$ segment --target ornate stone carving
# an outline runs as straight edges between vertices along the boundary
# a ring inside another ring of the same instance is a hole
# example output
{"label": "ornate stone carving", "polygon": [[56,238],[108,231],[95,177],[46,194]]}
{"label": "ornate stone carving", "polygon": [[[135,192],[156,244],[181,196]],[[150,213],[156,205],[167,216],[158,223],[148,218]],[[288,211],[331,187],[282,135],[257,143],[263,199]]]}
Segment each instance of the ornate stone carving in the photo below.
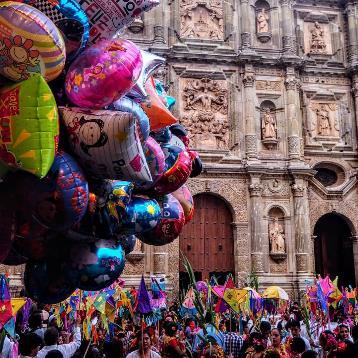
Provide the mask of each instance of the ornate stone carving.
{"label": "ornate stone carving", "polygon": [[272,261],[270,263],[270,272],[273,273],[281,273],[283,274],[287,273],[287,261],[288,260],[284,259],[280,262],[276,262]]}
{"label": "ornate stone carving", "polygon": [[252,267],[252,271],[257,273],[264,272],[263,258],[263,254],[261,253],[252,253],[251,255]]}
{"label": "ornate stone carving", "polygon": [[308,270],[308,254],[304,253],[296,253],[296,264],[297,272],[307,272]]}
{"label": "ornate stone carving", "polygon": [[276,216],[274,219],[273,217],[273,222],[269,224],[269,233],[270,249],[270,253],[277,254],[283,254],[286,252],[285,245],[285,236],[283,227],[279,222],[279,220]]}
{"label": "ornate stone carving", "polygon": [[226,81],[206,79],[181,79],[182,97],[181,107],[182,115],[181,121],[188,129],[193,148],[204,149],[224,149],[228,148],[229,131],[228,133],[229,126],[227,121],[228,105],[227,99],[228,93]]}
{"label": "ornate stone carving", "polygon": [[280,91],[282,86],[281,83],[282,85],[281,81],[277,81],[261,80],[257,80],[256,83],[256,88],[257,90],[274,91]]}
{"label": "ornate stone carving", "polygon": [[255,82],[255,78],[254,74],[250,73],[248,73],[244,75],[243,82],[244,87],[253,87]]}
{"label": "ornate stone carving", "polygon": [[294,156],[299,156],[300,154],[300,144],[301,142],[299,137],[297,136],[289,136],[288,139],[288,151],[289,155]]}
{"label": "ornate stone carving", "polygon": [[302,185],[294,183],[291,187],[293,192],[293,196],[296,197],[303,197],[306,190],[306,187]]}
{"label": "ornate stone carving", "polygon": [[313,27],[310,31],[311,37],[310,48],[310,52],[313,53],[317,53],[321,54],[327,52],[326,47],[327,49],[327,45],[325,41],[324,30],[318,22],[315,22]]}
{"label": "ornate stone carving", "polygon": [[164,29],[164,27],[160,25],[157,25],[153,27],[154,32],[154,36],[153,43],[158,44],[165,44]]}
{"label": "ornate stone carving", "polygon": [[193,38],[202,39],[221,40],[224,38],[223,13],[222,0],[202,0],[198,1],[194,0],[181,0],[180,5],[180,13],[181,29],[180,33],[182,38]]}
{"label": "ornate stone carving", "polygon": [[295,77],[287,77],[285,81],[285,85],[287,90],[298,90],[299,88],[299,80]]}
{"label": "ornate stone carving", "polygon": [[261,129],[262,139],[265,140],[270,140],[274,139],[277,140],[277,126],[275,114],[273,113],[269,107],[267,107],[262,110],[261,115]]}
{"label": "ornate stone carving", "polygon": [[245,135],[246,151],[246,152],[249,156],[251,155],[256,156],[257,154],[257,138],[256,134],[247,134],[249,135]]}
{"label": "ornate stone carving", "polygon": [[250,196],[261,196],[263,188],[262,184],[257,182],[249,184],[249,188]]}
{"label": "ornate stone carving", "polygon": [[256,19],[257,33],[268,33],[269,31],[269,15],[263,7],[262,9],[260,9],[257,15]]}
{"label": "ornate stone carving", "polygon": [[310,127],[311,137],[321,137],[340,138],[340,126],[338,118],[338,107],[336,103],[325,103],[311,102],[309,110],[313,112],[310,116],[311,120]]}

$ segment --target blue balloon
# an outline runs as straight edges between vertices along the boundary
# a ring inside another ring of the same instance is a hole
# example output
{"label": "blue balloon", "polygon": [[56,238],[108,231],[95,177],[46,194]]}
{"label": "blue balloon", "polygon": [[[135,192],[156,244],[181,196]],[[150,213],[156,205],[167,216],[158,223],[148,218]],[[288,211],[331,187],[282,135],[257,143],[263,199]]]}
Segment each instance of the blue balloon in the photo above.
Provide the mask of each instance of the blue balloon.
{"label": "blue balloon", "polygon": [[158,94],[160,96],[164,98],[166,102],[166,106],[170,111],[176,102],[176,100],[174,97],[170,96],[167,94],[163,84],[158,80],[156,80],[155,83],[155,87]]}
{"label": "blue balloon", "polygon": [[146,196],[138,195],[133,195],[131,200],[129,204],[126,209],[126,213],[123,218],[122,225],[122,230],[124,234],[133,234],[145,232],[150,230],[154,228],[159,223],[161,216],[161,209],[158,203],[155,199],[150,198]]}
{"label": "blue balloon", "polygon": [[26,2],[41,11],[52,20],[61,32],[64,38],[66,46],[67,58],[68,62],[72,60],[83,50],[87,43],[89,38],[89,32],[90,26],[88,18],[86,14],[76,0],[58,0],[56,5],[52,5],[50,0],[27,0]]}
{"label": "blue balloon", "polygon": [[179,155],[183,150],[184,149],[178,146],[174,145],[170,143],[164,143],[160,145],[162,146],[161,147],[165,156],[165,169],[166,171],[173,167],[177,160]]}
{"label": "blue balloon", "polygon": [[134,249],[136,242],[137,239],[136,236],[132,235],[127,236],[123,235],[125,236],[119,236],[118,239],[119,242],[123,248],[125,252],[125,255],[127,255],[131,253]]}
{"label": "blue balloon", "polygon": [[146,141],[149,136],[150,130],[150,125],[149,118],[139,104],[130,99],[126,97],[123,97],[115,102],[110,106],[117,110],[121,112],[128,112],[133,114],[136,119],[138,124],[140,128],[140,138],[142,145]]}
{"label": "blue balloon", "polygon": [[169,127],[166,127],[156,132],[152,132],[151,135],[157,142],[162,143],[169,143],[172,137],[172,132],[171,132]]}
{"label": "blue balloon", "polygon": [[68,279],[66,273],[63,269],[64,265],[59,261],[53,259],[50,261],[30,262],[26,264],[24,276],[24,282],[27,295],[36,302],[47,304],[56,304],[66,299],[75,291],[76,287],[71,284]]}
{"label": "blue balloon", "polygon": [[124,269],[125,263],[125,253],[121,245],[114,240],[99,240],[92,243],[76,243],[71,245],[69,255],[66,266],[70,282],[75,286],[83,290],[92,291],[100,290],[106,288],[117,280]]}

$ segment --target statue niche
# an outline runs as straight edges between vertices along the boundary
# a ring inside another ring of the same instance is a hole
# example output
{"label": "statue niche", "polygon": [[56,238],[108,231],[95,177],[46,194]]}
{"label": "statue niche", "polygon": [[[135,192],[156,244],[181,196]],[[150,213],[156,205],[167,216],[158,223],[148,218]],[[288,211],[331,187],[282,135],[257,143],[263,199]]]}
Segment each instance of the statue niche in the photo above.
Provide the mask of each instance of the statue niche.
{"label": "statue niche", "polygon": [[270,101],[263,101],[260,107],[261,133],[262,143],[269,149],[274,149],[278,142],[277,130],[276,109],[274,104]]}
{"label": "statue niche", "polygon": [[284,228],[284,215],[280,208],[272,208],[269,213],[269,220],[268,231],[270,252],[270,256],[274,259],[282,259],[286,257],[285,231]]}
{"label": "statue niche", "polygon": [[180,5],[180,15],[181,27],[180,36],[183,38],[202,39],[223,40],[224,36],[224,32],[223,23],[224,25],[223,15],[222,0],[203,0],[199,2],[192,0],[181,0]]}
{"label": "statue niche", "polygon": [[314,103],[310,106],[313,113],[313,129],[315,137],[320,137],[324,139],[336,138],[337,140],[340,136],[340,127],[337,112],[337,107],[336,103]]}
{"label": "statue niche", "polygon": [[228,149],[229,128],[227,120],[228,104],[227,100],[228,94],[226,86],[226,82],[218,80],[205,79],[181,79],[182,96],[181,107],[182,116],[181,121],[189,130],[189,135],[193,147],[197,149]]}
{"label": "statue niche", "polygon": [[317,22],[315,22],[313,27],[310,31],[311,36],[310,51],[311,53],[318,54],[326,54],[327,52],[327,45],[326,43],[324,30],[321,25]]}
{"label": "statue niche", "polygon": [[270,26],[269,22],[270,18],[270,7],[269,5],[266,1],[260,0],[255,3],[256,15],[256,32],[258,40],[262,42],[267,42],[271,39]]}

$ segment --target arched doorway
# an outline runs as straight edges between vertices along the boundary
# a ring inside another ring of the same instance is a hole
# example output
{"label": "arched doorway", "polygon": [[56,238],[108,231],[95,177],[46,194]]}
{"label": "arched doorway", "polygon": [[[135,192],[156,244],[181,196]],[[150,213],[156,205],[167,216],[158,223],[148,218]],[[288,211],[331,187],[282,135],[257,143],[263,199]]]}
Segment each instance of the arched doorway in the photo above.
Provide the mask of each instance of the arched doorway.
{"label": "arched doorway", "polygon": [[351,285],[355,288],[355,275],[353,249],[353,243],[351,238],[352,234],[351,230],[346,220],[343,216],[334,213],[330,213],[321,217],[317,222],[315,226],[314,233],[316,237],[315,242],[315,265],[316,273],[320,274],[323,277],[328,274],[333,280],[336,276],[339,276],[339,287]]}
{"label": "arched doorway", "polygon": [[[197,280],[203,280],[208,279],[214,275],[217,279],[219,284],[223,284],[228,273],[234,274],[234,244],[232,228],[232,215],[226,203],[218,197],[210,194],[201,194],[194,196],[195,212],[194,216],[191,222],[186,225],[180,236],[180,250],[189,260],[193,268]],[[183,288],[187,286],[188,277],[182,264],[180,264],[180,286]]]}

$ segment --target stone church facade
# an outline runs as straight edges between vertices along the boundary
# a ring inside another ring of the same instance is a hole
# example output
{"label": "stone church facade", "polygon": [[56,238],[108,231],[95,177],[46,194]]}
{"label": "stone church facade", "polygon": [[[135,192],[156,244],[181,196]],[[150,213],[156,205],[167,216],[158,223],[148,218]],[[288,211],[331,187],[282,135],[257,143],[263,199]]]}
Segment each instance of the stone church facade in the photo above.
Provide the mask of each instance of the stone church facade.
{"label": "stone church facade", "polygon": [[[315,229],[320,219],[330,213],[344,220],[349,227],[348,246],[353,252],[353,277],[358,278],[358,190],[357,179],[358,157],[357,127],[358,111],[358,5],[357,1],[311,0],[162,0],[160,5],[134,22],[122,36],[133,40],[143,48],[166,58],[168,65],[156,74],[165,84],[169,93],[178,99],[174,113],[190,132],[191,146],[199,151],[205,164],[202,176],[190,180],[188,184],[193,194],[215,195],[225,201],[232,214],[234,272],[236,280],[244,282],[250,272],[256,274],[261,285],[279,284],[296,297],[316,271]],[[134,252],[129,256],[124,276],[128,286],[137,285],[142,275],[166,275],[169,287],[178,293],[180,240],[163,247],[146,246],[138,242]]]}
{"label": "stone church facade", "polygon": [[[164,81],[169,93],[177,98],[175,113],[182,123],[189,129],[192,147],[198,150],[205,164],[204,173],[198,178],[190,180],[189,185],[193,194],[205,193],[215,195],[224,200],[232,212],[235,267],[235,279],[243,281],[250,272],[258,276],[261,285],[280,284],[293,296],[297,296],[317,270],[315,263],[315,228],[319,220],[327,214],[337,215],[349,225],[349,250],[353,251],[353,277],[358,278],[358,197],[357,174],[358,160],[357,137],[358,99],[358,3],[354,1],[266,0],[163,0],[161,5],[135,22],[124,35],[143,47],[167,59],[167,66],[156,75]],[[139,244],[126,269],[128,283],[137,282],[141,274],[167,275],[169,286],[177,291],[179,270],[179,240],[165,247],[144,247]]]}

